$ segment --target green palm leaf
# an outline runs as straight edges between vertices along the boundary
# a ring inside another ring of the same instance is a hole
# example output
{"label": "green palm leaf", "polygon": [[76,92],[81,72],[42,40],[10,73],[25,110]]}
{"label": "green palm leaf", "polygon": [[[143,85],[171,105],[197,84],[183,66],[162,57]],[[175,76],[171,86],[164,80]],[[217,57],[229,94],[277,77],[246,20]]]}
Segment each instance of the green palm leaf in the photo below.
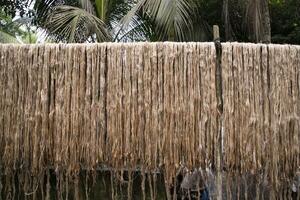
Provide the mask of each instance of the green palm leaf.
{"label": "green palm leaf", "polygon": [[82,9],[76,7],[68,6],[57,6],[53,8],[53,12],[49,14],[47,18],[47,22],[45,26],[49,34],[56,40],[65,40],[68,42],[84,42],[90,40],[88,39],[95,40],[101,42],[111,40],[111,37],[103,21],[102,21],[94,15]]}
{"label": "green palm leaf", "polygon": [[156,29],[159,33],[161,38],[166,38],[166,36],[168,40],[177,40],[181,41],[188,37],[192,29],[192,19],[193,11],[195,7],[193,0],[140,0],[132,9],[122,20],[122,24],[127,25],[129,24],[133,17],[141,12],[145,15],[148,15],[155,23]]}

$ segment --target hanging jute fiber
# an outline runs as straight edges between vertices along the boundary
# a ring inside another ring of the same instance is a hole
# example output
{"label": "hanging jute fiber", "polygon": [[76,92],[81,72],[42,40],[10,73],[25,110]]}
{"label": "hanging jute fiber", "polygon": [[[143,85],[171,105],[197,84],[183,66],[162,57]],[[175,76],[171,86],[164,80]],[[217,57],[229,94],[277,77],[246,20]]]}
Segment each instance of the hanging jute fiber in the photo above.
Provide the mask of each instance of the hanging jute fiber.
{"label": "hanging jute fiber", "polygon": [[[156,188],[157,172],[162,173],[168,199],[173,198],[176,192],[168,189],[176,186],[176,176],[183,171],[199,171],[210,192],[211,198],[216,198],[213,187],[216,183],[214,174],[220,158],[223,171],[223,199],[269,199],[284,198],[292,194],[294,190],[290,190],[294,185],[299,192],[299,185],[294,181],[300,169],[300,47],[288,45],[265,45],[230,43],[222,44],[222,94],[224,113],[219,113],[217,108],[216,75],[216,61],[217,57],[214,43],[105,43],[93,44],[0,45],[0,197],[11,199],[23,196],[31,199],[51,199],[50,172],[56,175],[56,199],[76,199],[89,198],[90,193],[89,184],[99,170],[109,169],[111,178],[111,199],[117,199],[118,188],[114,187],[117,177],[127,177],[127,199],[132,199],[133,181],[133,174],[139,171],[142,177],[141,191],[144,199],[156,199]],[[81,191],[80,184],[85,181],[85,191]],[[223,123],[218,127],[218,118]],[[150,191],[145,191],[146,184]]]}
{"label": "hanging jute fiber", "polygon": [[[224,126],[224,165],[229,173],[254,174],[260,174],[261,184],[271,184],[277,191],[279,187],[291,187],[289,180],[300,170],[300,78],[300,47],[288,45],[259,45],[251,44],[227,43],[223,45],[222,68],[223,72]],[[284,198],[284,192],[276,196],[270,196],[270,199]],[[262,187],[258,184],[257,190]],[[299,194],[299,182],[298,184],[298,196]]]}

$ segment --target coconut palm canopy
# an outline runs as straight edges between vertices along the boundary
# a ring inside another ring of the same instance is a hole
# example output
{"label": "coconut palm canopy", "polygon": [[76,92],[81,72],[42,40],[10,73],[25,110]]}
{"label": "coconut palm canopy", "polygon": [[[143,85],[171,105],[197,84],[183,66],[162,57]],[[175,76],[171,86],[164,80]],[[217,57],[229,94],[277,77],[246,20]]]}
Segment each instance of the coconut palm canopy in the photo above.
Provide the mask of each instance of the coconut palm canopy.
{"label": "coconut palm canopy", "polygon": [[212,40],[212,33],[211,29],[212,25],[216,24],[220,26],[222,40],[229,41],[266,42],[295,43],[300,44],[299,4],[299,0],[222,0],[15,0],[4,0],[0,2],[1,7],[9,16],[25,16],[30,9],[29,15],[34,17],[33,24],[38,27],[51,39],[55,41],[66,42],[93,42],[114,41],[118,42],[139,41],[207,41]]}
{"label": "coconut palm canopy", "polygon": [[159,40],[184,40],[188,38],[192,31],[192,20],[196,7],[193,0],[179,0],[171,1],[145,0],[140,1],[128,0],[114,0],[110,1],[104,0],[80,0],[76,2],[72,1],[63,1],[52,0],[48,1],[38,1],[34,4],[39,17],[38,21],[45,29],[49,34],[60,40],[67,40],[70,42],[79,42],[91,40],[100,41],[105,41],[110,40],[114,41]]}
{"label": "coconut palm canopy", "polygon": [[[190,0],[79,0],[75,1],[65,0],[36,0],[34,8],[37,14],[37,23],[45,30],[49,37],[58,41],[75,42],[98,41],[96,42],[109,41],[187,41],[198,41],[210,39],[210,29],[206,17],[201,10],[206,8],[208,3],[206,1]],[[270,24],[267,2],[266,0],[246,1],[238,1],[239,8],[234,8],[227,6],[231,1],[219,1],[214,5],[221,7],[223,15],[221,22],[224,23],[226,39],[232,40],[236,39],[234,32],[236,27],[232,27],[231,17],[229,14],[229,9],[234,9],[244,13],[243,20],[247,23],[247,27],[237,27],[249,32],[250,37],[248,39],[255,41],[264,41],[269,42],[270,28],[268,28]],[[260,20],[264,17],[265,20]]]}

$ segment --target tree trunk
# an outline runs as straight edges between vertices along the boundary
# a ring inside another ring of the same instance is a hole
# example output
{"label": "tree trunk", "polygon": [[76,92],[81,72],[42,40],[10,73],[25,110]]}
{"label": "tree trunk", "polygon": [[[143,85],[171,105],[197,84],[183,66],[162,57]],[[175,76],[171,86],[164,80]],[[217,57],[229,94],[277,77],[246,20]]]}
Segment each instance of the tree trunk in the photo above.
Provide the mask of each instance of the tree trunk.
{"label": "tree trunk", "polygon": [[261,42],[266,43],[271,43],[271,31],[270,16],[269,9],[268,0],[261,0],[261,4],[262,18],[262,22],[261,20],[262,25],[262,29]]}
{"label": "tree trunk", "polygon": [[225,31],[225,40],[228,41],[232,41],[234,37],[234,36],[231,25],[229,13],[229,0],[223,0],[223,6],[222,10],[223,8],[222,14],[223,20]]}
{"label": "tree trunk", "polygon": [[248,0],[246,6],[247,4],[246,15],[246,19],[249,32],[249,37],[250,41],[256,42],[269,43],[271,42],[271,31],[270,18],[268,0]]}

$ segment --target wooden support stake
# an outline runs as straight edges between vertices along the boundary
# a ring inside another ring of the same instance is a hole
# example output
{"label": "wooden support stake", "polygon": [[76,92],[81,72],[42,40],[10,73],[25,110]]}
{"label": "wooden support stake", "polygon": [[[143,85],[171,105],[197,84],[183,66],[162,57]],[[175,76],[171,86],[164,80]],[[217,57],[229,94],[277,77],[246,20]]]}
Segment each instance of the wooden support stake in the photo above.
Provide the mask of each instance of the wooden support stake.
{"label": "wooden support stake", "polygon": [[223,112],[222,83],[222,69],[221,65],[222,57],[222,48],[220,40],[219,29],[218,25],[214,25],[213,28],[213,34],[215,44],[216,52],[216,62],[215,81],[216,87],[217,109],[217,113],[218,111],[217,120],[217,128],[218,148],[216,148],[217,153],[216,151],[217,159],[216,157],[217,177],[217,199],[220,200],[222,199],[222,183],[223,157],[222,153],[223,149],[223,135],[222,131],[223,123]]}

